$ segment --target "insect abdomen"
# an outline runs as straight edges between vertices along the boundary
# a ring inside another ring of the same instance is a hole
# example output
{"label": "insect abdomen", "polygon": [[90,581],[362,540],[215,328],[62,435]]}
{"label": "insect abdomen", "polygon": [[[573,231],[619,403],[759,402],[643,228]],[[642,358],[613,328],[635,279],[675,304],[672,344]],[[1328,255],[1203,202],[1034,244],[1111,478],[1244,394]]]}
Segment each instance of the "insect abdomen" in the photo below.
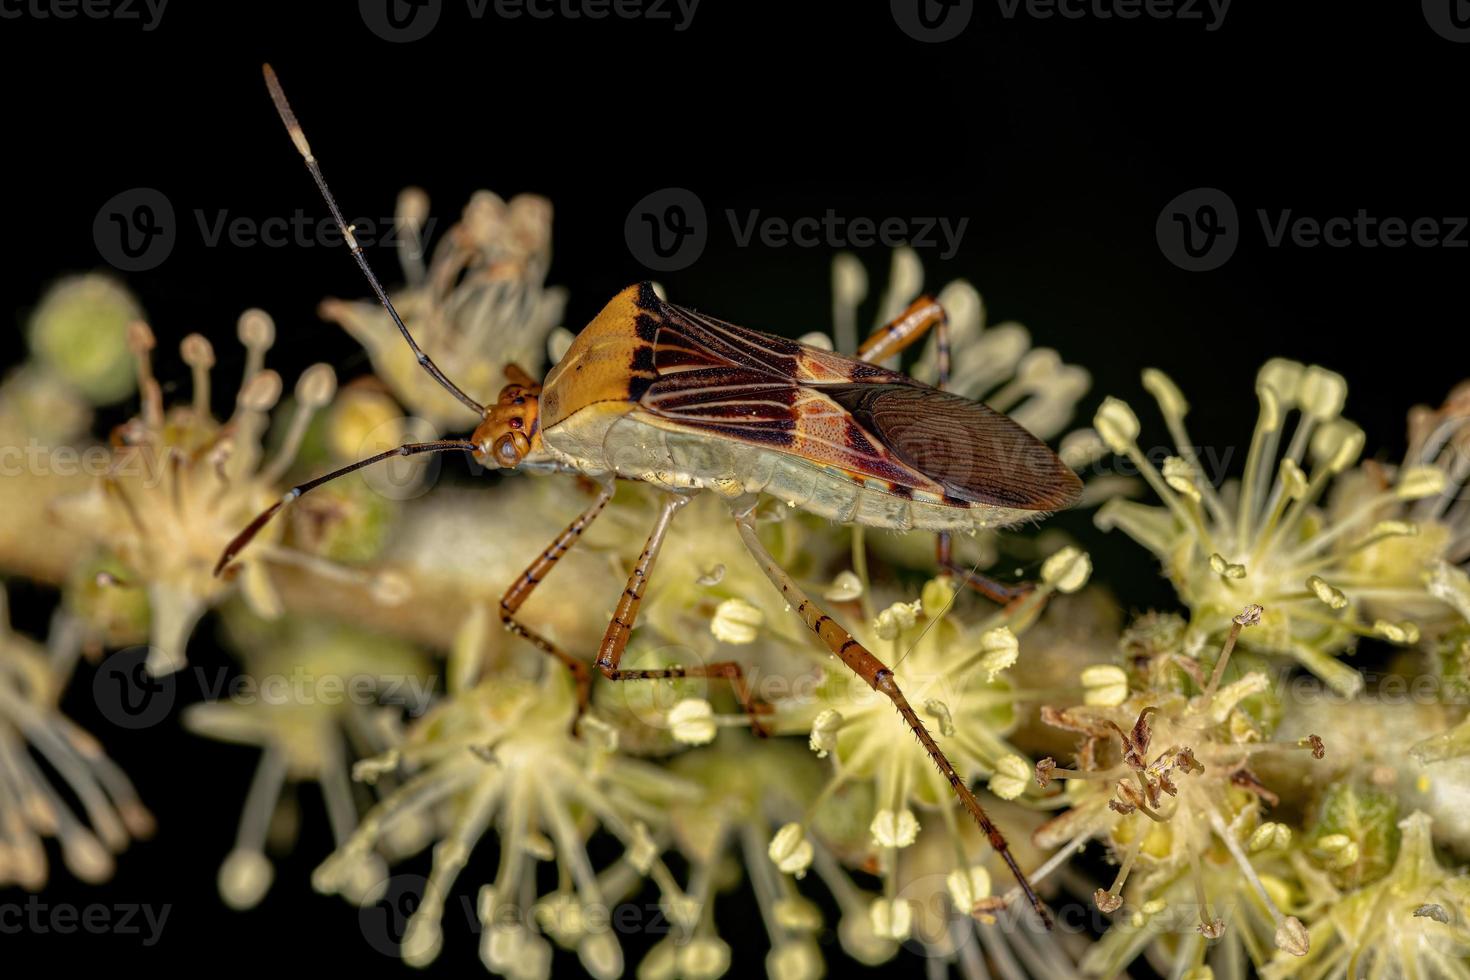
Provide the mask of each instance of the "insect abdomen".
{"label": "insect abdomen", "polygon": [[615,475],[671,489],[707,489],[727,497],[763,492],[796,508],[834,521],[895,530],[914,529],[964,531],[1036,517],[1035,513],[943,500],[904,490],[875,485],[860,476],[844,473],[780,452],[733,440],[714,439],[658,425],[657,417],[636,410],[628,414],[587,410],[544,432],[545,445],[565,462],[594,476]]}

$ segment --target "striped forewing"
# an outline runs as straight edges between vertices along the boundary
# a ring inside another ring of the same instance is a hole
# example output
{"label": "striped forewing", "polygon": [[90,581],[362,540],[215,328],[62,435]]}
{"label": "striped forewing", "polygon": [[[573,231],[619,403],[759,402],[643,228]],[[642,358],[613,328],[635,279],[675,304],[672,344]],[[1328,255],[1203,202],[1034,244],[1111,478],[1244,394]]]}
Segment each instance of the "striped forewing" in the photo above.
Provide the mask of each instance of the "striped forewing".
{"label": "striped forewing", "polygon": [[900,495],[921,491],[961,503],[976,503],[1039,511],[1057,510],[1074,502],[1081,484],[1047,446],[1007,417],[979,403],[925,386],[906,376],[870,364],[734,325],[663,303],[652,354],[657,376],[642,396],[640,405],[666,422],[715,436],[758,444],[820,464],[859,481],[879,481]]}

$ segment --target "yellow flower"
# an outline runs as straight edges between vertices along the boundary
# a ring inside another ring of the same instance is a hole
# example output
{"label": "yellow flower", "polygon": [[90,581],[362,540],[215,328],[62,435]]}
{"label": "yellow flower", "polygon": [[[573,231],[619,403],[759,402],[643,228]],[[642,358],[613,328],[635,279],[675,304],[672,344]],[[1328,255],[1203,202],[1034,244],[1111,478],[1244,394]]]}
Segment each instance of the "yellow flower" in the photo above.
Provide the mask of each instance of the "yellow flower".
{"label": "yellow flower", "polygon": [[1295,659],[1343,694],[1361,690],[1362,675],[1335,659],[1364,635],[1410,644],[1416,634],[1396,615],[1392,621],[1363,617],[1369,601],[1408,616],[1434,599],[1424,582],[1429,556],[1365,566],[1363,556],[1391,541],[1411,540],[1418,532],[1417,524],[1374,521],[1386,502],[1411,500],[1434,492],[1435,482],[1416,471],[1401,472],[1398,480],[1347,511],[1320,506],[1333,481],[1356,463],[1363,447],[1363,431],[1340,416],[1348,391],[1343,377],[1322,368],[1276,358],[1262,367],[1256,382],[1261,409],[1241,479],[1217,486],[1213,459],[1196,448],[1183,424],[1190,406],[1168,376],[1151,369],[1144,373],[1144,385],[1157,400],[1176,449],[1159,470],[1139,445],[1139,421],[1126,403],[1108,398],[1094,422],[1111,449],[1129,459],[1164,504],[1157,507],[1115,498],[1100,509],[1095,520],[1102,529],[1120,529],[1156,554],[1192,616],[1187,651],[1195,653],[1228,630],[1234,611],[1247,601],[1266,607],[1266,619],[1244,641],[1251,649]]}

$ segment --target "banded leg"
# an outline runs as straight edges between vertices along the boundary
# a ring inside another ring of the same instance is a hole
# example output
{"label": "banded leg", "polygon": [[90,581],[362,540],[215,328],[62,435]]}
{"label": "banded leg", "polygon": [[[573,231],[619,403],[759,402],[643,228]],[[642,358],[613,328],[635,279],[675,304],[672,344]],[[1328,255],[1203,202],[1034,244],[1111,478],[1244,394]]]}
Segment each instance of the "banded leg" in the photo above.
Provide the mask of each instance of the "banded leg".
{"label": "banded leg", "polygon": [[914,300],[905,311],[892,321],[878,328],[866,339],[857,352],[858,359],[871,363],[880,362],[898,354],[919,340],[931,329],[935,329],[937,372],[937,387],[943,390],[948,384],[951,366],[951,355],[948,332],[948,317],[942,306],[933,298],[926,295]]}
{"label": "banded leg", "polygon": [[553,657],[570,669],[576,681],[578,693],[579,716],[587,704],[590,687],[590,675],[586,665],[516,619],[516,613],[529,598],[538,584],[548,575],[558,560],[572,547],[595,518],[605,509],[613,494],[612,486],[604,486],[590,506],[566,527],[554,541],[517,579],[506,591],[500,601],[499,612],[501,620],[508,630],[527,640],[543,652]]}
{"label": "banded leg", "polygon": [[[935,331],[936,387],[945,391],[950,380],[951,368],[951,353],[947,313],[935,299],[926,295],[918,298],[897,318],[874,331],[859,348],[858,357],[865,362],[876,363],[895,355],[919,340],[931,329]],[[942,574],[953,568],[951,537],[948,532],[939,532],[936,539],[936,563]]]}
{"label": "banded leg", "polygon": [[1052,925],[1052,919],[1009,850],[1006,840],[967,785],[954,768],[897,685],[892,671],[812,601],[790,576],[772,557],[759,540],[752,514],[748,511],[735,517],[739,532],[747,547],[767,576],[807,625],[837,657],[873,688],[890,699],[941,774],[948,782],[964,807],[975,820],[993,848],[999,853],[1034,909],[1049,929]]}
{"label": "banded leg", "polygon": [[733,661],[722,661],[699,666],[625,670],[619,666],[628,644],[654,564],[674,515],[691,498],[673,494],[667,499],[643,550],[637,560],[600,646],[596,665],[610,681],[674,679],[701,677],[728,680],[756,735],[764,737],[769,733],[757,716],[770,711],[769,706],[754,699],[744,678],[741,666]]}
{"label": "banded leg", "polygon": [[993,601],[1005,605],[1009,604],[1025,597],[1035,591],[1035,583],[1023,582],[1012,585],[1008,585],[976,571],[964,567],[946,556],[941,559],[939,567],[941,572],[949,575],[967,587]]}

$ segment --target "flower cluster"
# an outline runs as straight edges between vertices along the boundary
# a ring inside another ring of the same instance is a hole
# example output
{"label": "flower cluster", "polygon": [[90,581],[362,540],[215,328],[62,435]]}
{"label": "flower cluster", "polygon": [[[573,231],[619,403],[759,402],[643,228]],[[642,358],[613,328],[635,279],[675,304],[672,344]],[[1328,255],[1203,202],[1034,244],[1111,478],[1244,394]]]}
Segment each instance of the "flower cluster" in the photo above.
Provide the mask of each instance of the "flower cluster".
{"label": "flower cluster", "polygon": [[[1250,648],[1297,662],[1343,693],[1353,694],[1363,686],[1360,673],[1338,660],[1364,636],[1406,646],[1420,639],[1417,613],[1437,597],[1426,579],[1437,558],[1432,548],[1403,548],[1392,542],[1421,535],[1418,523],[1377,518],[1386,506],[1440,496],[1447,486],[1444,471],[1432,465],[1404,467],[1380,488],[1349,508],[1327,509],[1321,505],[1334,481],[1358,462],[1365,441],[1361,429],[1341,416],[1348,392],[1344,378],[1325,369],[1276,358],[1260,369],[1256,389],[1261,407],[1241,478],[1216,487],[1184,423],[1190,406],[1177,386],[1161,371],[1146,370],[1143,384],[1157,400],[1175,447],[1159,466],[1139,444],[1140,422],[1127,403],[1108,397],[1097,413],[1094,427],[1111,450],[1129,459],[1163,504],[1148,506],[1124,499],[1109,500],[1097,513],[1099,527],[1120,529],[1154,553],[1192,615],[1185,646],[1194,653],[1221,636],[1243,601],[1264,605],[1266,617],[1246,642]],[[1398,560],[1380,560],[1391,552]]]}
{"label": "flower cluster", "polygon": [[[833,526],[771,499],[752,510],[758,548],[713,494],[682,507],[658,555],[621,668],[676,677],[610,681],[590,663],[662,505],[656,491],[627,481],[516,615],[543,643],[503,630],[496,603],[599,489],[573,477],[494,479],[427,492],[437,456],[358,471],[296,501],[219,577],[214,566],[229,540],[292,485],[401,442],[464,429],[472,420],[424,374],[376,302],[327,300],[321,310],[365,347],[374,373],[341,385],[326,364],[308,367],[291,390],[266,363],[275,324],[257,309],[239,318],[241,384],[221,398],[212,341],[192,333],[178,347],[193,382],[180,390],[155,374],[156,338],[136,301],[114,280],[88,275],[58,282],[28,326],[31,358],[0,382],[0,447],[34,464],[0,486],[0,571],[57,590],[58,609],[46,649],[0,624],[0,882],[42,888],[50,837],[75,876],[95,882],[153,822],[115,763],[59,709],[66,683],[96,653],[146,642],[155,674],[180,669],[206,615],[239,668],[227,694],[181,712],[193,734],[259,749],[253,772],[224,771],[214,784],[244,799],[233,845],[218,841],[220,897],[240,910],[271,899],[276,856],[300,845],[296,787],[311,783],[334,843],[311,879],[316,890],[409,916],[371,941],[422,967],[478,935],[481,962],[497,975],[534,980],[573,960],[590,976],[713,980],[761,961],[772,980],[816,980],[844,957],[864,965],[1013,977],[1121,976],[1141,959],[1162,976],[1295,978],[1461,976],[1470,950],[1470,878],[1453,862],[1470,851],[1470,500],[1470,388],[1410,413],[1406,455],[1390,464],[1346,418],[1347,380],[1326,368],[1272,359],[1257,374],[1258,418],[1239,474],[1192,440],[1184,393],[1159,370],[1144,372],[1171,444],[1155,453],[1126,402],[1105,398],[1088,429],[1067,433],[1091,378],[1013,323],[990,324],[979,292],[961,279],[937,291],[949,313],[950,389],[1009,413],[1079,468],[1111,449],[1129,480],[1092,475],[1086,500],[1109,545],[1152,552],[1179,603],[1128,617],[1132,598],[1108,551],[1055,528],[957,537],[954,567],[935,567],[933,537]],[[534,372],[566,351],[562,290],[547,287],[552,211],[545,199],[478,193],[433,247],[427,196],[410,189],[398,201],[404,287],[392,295],[407,324],[445,373],[478,398],[493,394],[510,362]],[[786,604],[748,542],[886,667],[913,712],[911,727],[874,676],[857,677]],[[832,331],[804,341],[852,353],[870,288],[862,265],[843,255],[834,263]],[[920,294],[924,274],[913,251],[900,249],[872,314],[883,324]],[[1003,854],[955,802],[961,781],[1009,843]],[[1388,680],[1411,671],[1434,682],[1412,706],[1387,703]],[[898,360],[923,381],[938,381],[938,337]],[[1060,922],[1047,933],[1011,877],[1013,861]],[[135,396],[133,415],[98,442],[92,420]],[[627,936],[627,911],[658,912],[661,935]],[[1158,498],[1148,504],[1115,492],[1135,476]],[[739,663],[743,688],[695,669]],[[996,565],[1015,587],[999,591],[975,572]],[[563,659],[589,667],[586,703]],[[101,462],[94,472],[60,465],[78,453]],[[1077,933],[1079,908],[1099,935]]]}

